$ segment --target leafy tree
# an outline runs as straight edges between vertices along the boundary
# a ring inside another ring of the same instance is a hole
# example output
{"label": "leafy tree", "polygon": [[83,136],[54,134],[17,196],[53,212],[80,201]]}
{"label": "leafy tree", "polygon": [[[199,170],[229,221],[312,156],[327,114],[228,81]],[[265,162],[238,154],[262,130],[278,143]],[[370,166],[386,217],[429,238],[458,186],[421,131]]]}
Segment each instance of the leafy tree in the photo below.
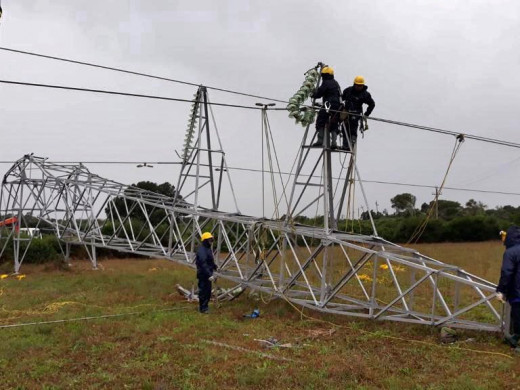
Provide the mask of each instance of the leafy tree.
{"label": "leafy tree", "polygon": [[465,210],[464,210],[466,215],[470,215],[472,216],[484,214],[487,207],[486,205],[479,201],[473,200],[475,199],[471,199],[466,202],[465,206]]}
{"label": "leafy tree", "polygon": [[409,193],[404,193],[394,196],[391,200],[391,207],[395,209],[397,214],[402,214],[400,213],[408,212],[408,214],[412,215],[414,214],[416,198],[415,196]]}
{"label": "leafy tree", "polygon": [[439,198],[437,207],[438,211],[438,217],[444,219],[449,220],[462,215],[463,208],[459,202],[447,200],[440,200]]}
{"label": "leafy tree", "polygon": [[[141,221],[145,221],[145,216],[141,208],[137,206],[135,202],[131,201],[126,201],[126,207],[123,197],[117,197],[111,201],[113,208],[114,206],[123,220],[129,213],[131,218]],[[131,187],[135,187],[170,197],[172,201],[176,194],[175,187],[171,184],[167,182],[160,184],[148,181],[142,181],[131,186],[130,189],[125,190],[125,194],[131,192]],[[166,216],[166,212],[161,209],[155,209],[155,207],[151,205],[146,205],[146,210],[152,224],[156,224],[164,220]],[[110,207],[106,206],[105,211],[108,218],[110,218]]]}

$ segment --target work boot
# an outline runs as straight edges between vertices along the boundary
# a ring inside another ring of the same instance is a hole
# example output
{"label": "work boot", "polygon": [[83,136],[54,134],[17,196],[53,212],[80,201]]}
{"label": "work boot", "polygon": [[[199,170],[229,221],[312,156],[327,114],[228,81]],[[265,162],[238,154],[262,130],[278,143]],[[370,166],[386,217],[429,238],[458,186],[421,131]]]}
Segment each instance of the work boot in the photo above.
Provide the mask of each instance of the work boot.
{"label": "work boot", "polygon": [[316,142],[311,146],[315,147],[318,147],[323,146],[324,130],[324,129],[325,128],[321,127],[316,130],[317,134],[317,142]]}
{"label": "work boot", "polygon": [[513,348],[518,348],[519,345],[520,335],[516,334],[511,335],[507,334],[504,337],[504,341],[508,344]]}

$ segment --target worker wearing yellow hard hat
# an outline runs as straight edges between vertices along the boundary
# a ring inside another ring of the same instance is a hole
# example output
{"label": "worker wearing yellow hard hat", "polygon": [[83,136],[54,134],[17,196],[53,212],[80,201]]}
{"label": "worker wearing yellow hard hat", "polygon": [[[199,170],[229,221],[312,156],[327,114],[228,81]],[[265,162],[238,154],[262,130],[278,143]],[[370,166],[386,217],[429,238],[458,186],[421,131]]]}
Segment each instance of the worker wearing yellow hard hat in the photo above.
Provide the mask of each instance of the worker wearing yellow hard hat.
{"label": "worker wearing yellow hard hat", "polygon": [[210,232],[206,232],[201,235],[201,242],[202,242],[208,239],[212,239],[214,238],[212,234]]}
{"label": "worker wearing yellow hard hat", "polygon": [[[367,90],[368,88],[365,83],[365,78],[362,76],[356,76],[353,81],[353,85],[345,89],[342,94],[342,98],[344,106],[345,115],[342,115],[342,120],[344,117],[344,125],[342,149],[348,151],[354,146],[357,140],[358,128],[361,124],[364,130],[365,123],[359,120],[363,114],[366,118],[371,114],[375,106],[375,103],[371,95]],[[368,106],[364,114],[363,113],[363,103]]]}
{"label": "worker wearing yellow hard hat", "polygon": [[[327,65],[321,66],[321,76],[322,82],[320,86],[311,96],[314,99],[322,99],[322,105],[317,116],[316,125],[317,141],[311,146],[316,147],[320,147],[324,146],[324,140],[325,128],[327,124],[330,132],[330,146],[333,150],[337,148],[337,136],[339,132],[338,128],[339,120],[339,115],[341,88],[339,84],[334,78],[334,72],[333,68]],[[328,139],[325,145],[325,147],[328,143]]]}
{"label": "worker wearing yellow hard hat", "polygon": [[504,303],[507,301],[511,307],[510,319],[511,329],[505,329],[505,339],[511,346],[515,348],[515,352],[520,352],[520,227],[516,226],[512,226],[507,229],[507,232],[501,231],[500,236],[506,248],[504,252],[499,282],[496,289],[497,295],[497,299]]}
{"label": "worker wearing yellow hard hat", "polygon": [[198,291],[199,299],[199,311],[202,313],[207,314],[209,310],[209,303],[211,296],[212,282],[216,280],[214,273],[217,269],[212,249],[212,245],[214,237],[210,232],[204,232],[201,236],[201,244],[197,251],[195,260],[197,269],[197,274],[199,293]]}

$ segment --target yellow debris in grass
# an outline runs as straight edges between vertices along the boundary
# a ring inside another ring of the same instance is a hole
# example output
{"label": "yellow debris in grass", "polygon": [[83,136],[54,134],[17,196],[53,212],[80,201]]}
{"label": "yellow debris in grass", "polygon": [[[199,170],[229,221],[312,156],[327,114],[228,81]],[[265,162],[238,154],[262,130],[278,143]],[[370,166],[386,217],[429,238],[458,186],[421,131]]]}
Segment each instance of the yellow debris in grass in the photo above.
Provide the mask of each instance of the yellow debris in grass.
{"label": "yellow debris in grass", "polygon": [[371,282],[373,279],[369,276],[365,274],[362,274],[358,275],[359,279],[363,281]]}
{"label": "yellow debris in grass", "polygon": [[17,275],[16,277],[19,281],[27,277],[26,276],[25,274],[24,274],[20,274],[22,275]]}
{"label": "yellow debris in grass", "polygon": [[1,275],[0,276],[1,281],[2,280],[8,278],[8,274],[3,274]]}
{"label": "yellow debris in grass", "polygon": [[[395,265],[391,268],[396,272],[402,272],[406,270],[404,267],[400,266],[397,266]],[[388,270],[389,268],[390,267],[386,264],[381,264],[379,268],[383,270]]]}
{"label": "yellow debris in grass", "polygon": [[148,269],[148,271],[157,271],[157,268],[155,267]]}

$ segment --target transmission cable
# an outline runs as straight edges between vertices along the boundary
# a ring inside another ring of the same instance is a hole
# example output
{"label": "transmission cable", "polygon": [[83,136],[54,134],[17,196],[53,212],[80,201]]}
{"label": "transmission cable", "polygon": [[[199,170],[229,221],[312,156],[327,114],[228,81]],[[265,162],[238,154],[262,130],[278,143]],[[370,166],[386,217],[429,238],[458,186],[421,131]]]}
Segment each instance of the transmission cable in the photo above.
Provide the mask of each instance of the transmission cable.
{"label": "transmission cable", "polygon": [[[112,91],[73,87],[36,83],[33,83],[5,80],[0,80],[0,83],[13,85],[37,87],[86,92],[100,93],[104,94],[155,99],[161,100],[193,103],[193,100],[165,97],[150,95],[136,94]],[[373,117],[366,117],[368,119],[385,123],[422,130],[448,135],[456,136],[461,135],[469,139],[511,147],[520,148],[520,144],[512,142],[484,137],[461,132],[452,131],[420,125]],[[218,106],[238,108],[258,110],[263,109],[259,107],[220,103],[212,103],[213,105]],[[270,99],[266,97],[262,97],[255,95],[250,95],[244,94],[253,97],[285,103],[288,102],[275,99]],[[357,113],[349,112],[349,115],[365,117],[361,114]],[[329,112],[340,112],[337,110],[329,110]],[[317,109],[314,107],[308,106],[308,108]],[[273,110],[286,110],[284,109],[270,109]]]}
{"label": "transmission cable", "polygon": [[257,95],[235,91],[227,89],[209,86],[191,82],[154,75],[147,73],[133,71],[126,69],[113,67],[102,65],[60,57],[31,52],[4,47],[0,47],[0,50],[43,58],[81,65],[118,72],[128,74],[154,79],[192,86],[197,87],[203,86],[209,89],[222,92],[243,96],[254,98],[265,99],[283,103],[287,103],[286,101],[268,98]]}
{"label": "transmission cable", "polygon": [[[33,56],[92,67],[124,73],[139,76],[186,85],[199,87],[204,85],[191,82],[154,75],[146,73],[133,71],[125,69],[96,64],[87,62],[74,60],[65,58],[20,50],[13,49],[5,47],[0,47],[3,51]],[[452,131],[426,126],[374,117],[367,117],[358,113],[348,113],[354,116],[360,116],[363,118],[390,124],[450,135],[454,135],[463,134],[466,138],[486,142],[493,143],[505,146],[520,148],[520,144],[506,141],[473,135],[461,132]],[[206,86],[206,88],[217,91],[243,96],[262,99],[283,103],[288,103],[288,101],[252,94],[240,92],[228,89]],[[330,111],[339,113],[339,110],[330,110]],[[308,108],[315,108],[308,105]],[[283,109],[273,109],[276,110],[285,110]]]}
{"label": "transmission cable", "polygon": [[[90,164],[113,165],[130,165],[143,164],[145,161],[53,161],[54,164]],[[364,183],[388,185],[417,188],[428,188],[433,189],[438,188],[438,186],[432,185],[397,182],[378,180],[363,180]],[[519,192],[496,191],[490,190],[475,189],[456,187],[448,187],[446,186],[442,188],[445,190],[491,194],[505,195],[520,196]],[[269,173],[269,171],[265,170],[250,168],[227,166],[229,167],[226,169],[247,172],[262,173]],[[159,162],[148,161],[147,165],[182,165],[182,162],[158,161]],[[288,176],[288,181],[293,174],[292,169],[291,172],[274,172]],[[12,164],[16,162],[3,160],[0,164]],[[293,164],[293,170],[296,163],[297,156]],[[284,199],[280,197],[278,203],[280,203]],[[208,166],[208,164],[201,164],[201,166]],[[338,179],[338,177],[333,177],[334,181]],[[313,178],[317,178],[320,176],[314,175]],[[355,181],[359,181],[357,178]]]}
{"label": "transmission cable", "polygon": [[[130,93],[115,91],[94,89],[47,84],[35,83],[22,82],[7,80],[0,80],[0,83],[12,85],[26,86],[64,90],[97,93],[111,95],[116,95],[130,97],[134,97],[151,99],[189,103],[194,103],[194,100],[153,95]],[[253,106],[249,106],[223,103],[208,102],[210,105],[226,107],[256,110],[260,110],[261,108]]]}

